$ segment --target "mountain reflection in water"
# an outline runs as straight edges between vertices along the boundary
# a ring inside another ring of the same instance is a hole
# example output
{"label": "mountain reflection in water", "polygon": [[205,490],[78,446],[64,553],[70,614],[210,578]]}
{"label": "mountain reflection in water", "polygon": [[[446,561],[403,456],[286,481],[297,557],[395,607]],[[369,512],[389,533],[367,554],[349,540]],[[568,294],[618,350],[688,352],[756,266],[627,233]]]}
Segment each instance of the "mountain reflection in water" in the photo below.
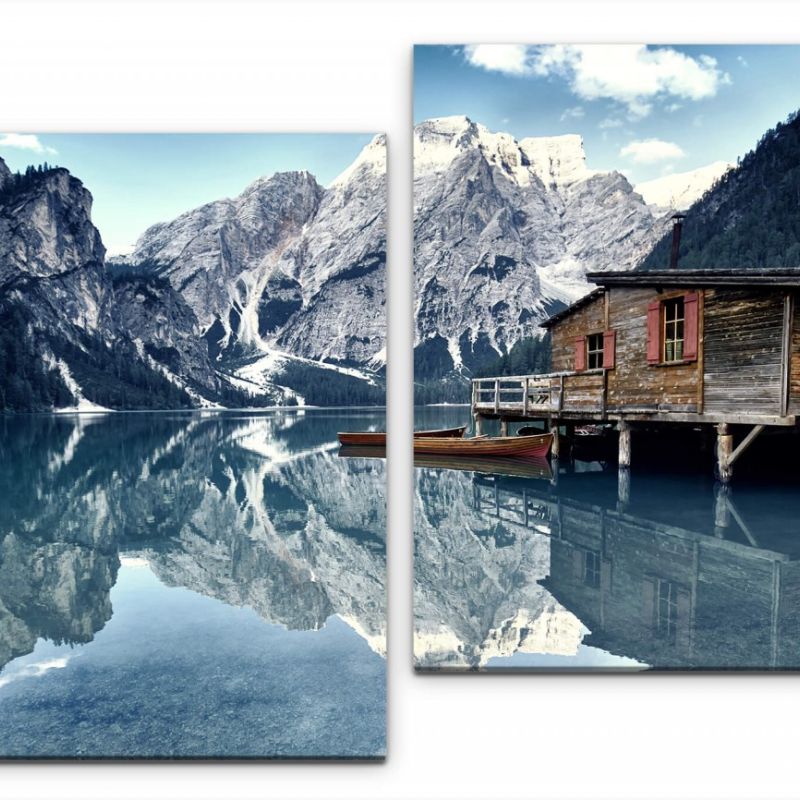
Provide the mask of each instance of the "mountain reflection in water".
{"label": "mountain reflection in water", "polygon": [[[462,472],[430,467],[418,468],[415,516],[415,666],[421,670],[691,670],[784,670],[800,668],[800,500],[795,486],[759,486],[742,480],[726,491],[697,475],[654,475],[635,470],[621,495],[616,474],[598,463],[574,462],[550,478]],[[452,424],[451,411],[440,424]]]}
{"label": "mountain reflection in water", "polygon": [[383,424],[383,413],[294,411],[259,413],[126,414],[99,416],[0,418],[0,633],[0,756],[96,756],[381,757],[385,748],[385,472],[383,462],[336,458],[336,431],[348,425]]}

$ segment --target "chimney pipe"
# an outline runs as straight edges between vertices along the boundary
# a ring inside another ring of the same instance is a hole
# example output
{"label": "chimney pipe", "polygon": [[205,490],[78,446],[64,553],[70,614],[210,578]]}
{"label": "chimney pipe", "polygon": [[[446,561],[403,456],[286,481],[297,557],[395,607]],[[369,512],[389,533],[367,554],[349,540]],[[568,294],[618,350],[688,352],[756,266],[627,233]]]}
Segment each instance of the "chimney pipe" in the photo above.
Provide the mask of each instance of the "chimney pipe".
{"label": "chimney pipe", "polygon": [[679,252],[683,222],[686,214],[677,213],[672,216],[673,224],[673,229],[672,244],[669,268],[675,270],[678,266]]}

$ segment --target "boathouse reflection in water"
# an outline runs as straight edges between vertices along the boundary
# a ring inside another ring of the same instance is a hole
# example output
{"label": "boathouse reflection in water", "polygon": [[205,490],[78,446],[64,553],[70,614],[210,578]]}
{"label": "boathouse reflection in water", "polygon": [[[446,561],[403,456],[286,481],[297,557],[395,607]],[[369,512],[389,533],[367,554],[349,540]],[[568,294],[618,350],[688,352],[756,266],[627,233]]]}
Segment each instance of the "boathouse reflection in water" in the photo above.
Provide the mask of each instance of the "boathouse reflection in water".
{"label": "boathouse reflection in water", "polygon": [[[800,500],[791,488],[738,486],[733,491],[695,477],[624,473],[625,485],[598,464],[575,463],[578,470],[557,468],[548,479],[473,473],[466,486],[474,518],[463,517],[460,559],[471,558],[474,584],[487,584],[487,609],[475,610],[479,598],[472,595],[460,613],[483,619],[465,640],[463,622],[453,624],[457,587],[439,586],[438,596],[445,604],[436,612],[431,607],[431,593],[418,583],[429,573],[417,564],[417,669],[450,669],[507,667],[551,669],[590,668],[623,669],[637,664],[663,670],[794,669],[800,667],[800,540],[796,531]],[[442,506],[430,494],[442,480],[422,471],[417,482],[426,512],[417,519],[418,554],[427,551],[427,513]],[[519,570],[534,551],[546,553],[544,565]],[[447,581],[454,575],[454,550],[447,547],[452,563],[440,566],[441,580]],[[536,652],[558,658],[524,661],[519,654]],[[581,654],[590,650],[607,655],[588,664]],[[479,540],[485,552],[472,558],[470,541]],[[503,573],[503,560],[514,550],[511,572]],[[520,579],[538,584],[521,590]],[[444,655],[450,630],[452,653]],[[445,529],[456,520],[439,519]]]}

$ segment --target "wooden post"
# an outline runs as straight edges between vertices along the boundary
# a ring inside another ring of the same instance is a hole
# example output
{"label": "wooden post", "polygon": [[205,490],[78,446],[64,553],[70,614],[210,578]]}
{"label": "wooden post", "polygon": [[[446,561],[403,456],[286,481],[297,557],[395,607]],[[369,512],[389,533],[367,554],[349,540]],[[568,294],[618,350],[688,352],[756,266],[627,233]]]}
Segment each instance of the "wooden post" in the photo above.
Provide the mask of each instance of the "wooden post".
{"label": "wooden post", "polygon": [[529,377],[525,377],[523,390],[524,394],[523,399],[523,415],[527,416],[528,412],[529,396]]}
{"label": "wooden post", "polygon": [[497,378],[494,382],[494,407],[495,413],[498,413],[500,408],[500,382]]}
{"label": "wooden post", "polygon": [[508,435],[508,420],[505,418],[501,418],[500,423],[500,436],[504,437]]}
{"label": "wooden post", "polygon": [[733,469],[731,461],[731,457],[733,450],[733,437],[729,431],[729,425],[725,422],[717,424],[717,478],[723,485],[729,483],[732,477]]}
{"label": "wooden post", "polygon": [[624,419],[619,421],[617,426],[619,434],[619,445],[618,466],[622,469],[626,469],[630,467],[631,461],[631,431],[629,423]]}
{"label": "wooden post", "polygon": [[475,435],[477,436],[481,436],[483,432],[483,418],[481,414],[475,413],[473,417],[474,421]]}
{"label": "wooden post", "polygon": [[551,448],[551,452],[553,459],[558,459],[560,455],[560,437],[558,424],[551,424],[550,431],[553,437]]}

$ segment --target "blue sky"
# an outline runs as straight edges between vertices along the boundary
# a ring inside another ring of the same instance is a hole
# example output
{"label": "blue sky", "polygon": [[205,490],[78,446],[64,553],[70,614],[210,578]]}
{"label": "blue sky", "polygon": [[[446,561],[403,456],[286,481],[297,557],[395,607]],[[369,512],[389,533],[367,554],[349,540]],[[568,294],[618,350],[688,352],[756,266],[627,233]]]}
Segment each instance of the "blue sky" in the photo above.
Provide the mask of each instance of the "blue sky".
{"label": "blue sky", "polygon": [[618,169],[634,183],[692,169],[720,160],[732,162],[754,147],[761,135],[799,107],[800,46],[491,45],[433,46],[416,46],[414,66],[414,122],[438,116],[465,115],[495,131],[506,131],[518,138],[575,133],[583,135],[588,167],[600,170]]}
{"label": "blue sky", "polygon": [[325,186],[351,163],[373,134],[45,134],[0,134],[0,155],[14,172],[45,161],[69,169],[92,193],[94,200],[92,216],[110,253],[125,251],[150,224],[169,220],[192,208],[214,200],[237,195],[255,179],[279,171],[308,170]]}

